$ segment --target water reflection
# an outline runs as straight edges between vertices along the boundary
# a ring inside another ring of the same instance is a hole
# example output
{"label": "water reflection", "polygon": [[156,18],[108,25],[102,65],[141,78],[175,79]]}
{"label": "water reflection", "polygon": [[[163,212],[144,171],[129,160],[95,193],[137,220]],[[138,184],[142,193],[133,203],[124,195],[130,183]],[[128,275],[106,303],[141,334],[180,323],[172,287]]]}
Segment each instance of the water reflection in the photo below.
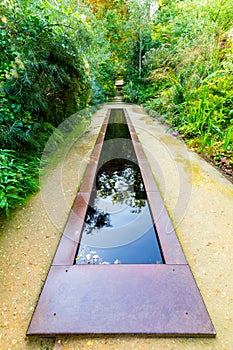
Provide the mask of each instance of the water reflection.
{"label": "water reflection", "polygon": [[[117,264],[121,263],[130,264],[134,264],[163,263],[155,231],[147,201],[145,189],[139,167],[136,161],[136,157],[131,140],[129,138],[129,130],[123,119],[124,115],[122,110],[112,110],[110,121],[107,130],[105,140],[99,162],[99,169],[96,175],[96,184],[88,208],[83,228],[81,240],[75,262],[75,264]],[[120,118],[123,124],[115,123]],[[116,113],[120,113],[119,118]],[[116,135],[117,139],[113,137]]]}
{"label": "water reflection", "polygon": [[97,208],[98,207],[93,208],[95,207],[88,206],[88,208],[85,220],[85,231],[87,234],[92,232],[93,228],[94,230],[98,229],[97,230],[104,227],[104,226],[109,227],[111,226],[110,221],[110,215],[107,213],[105,213]]}
{"label": "water reflection", "polygon": [[146,195],[144,187],[139,168],[136,164],[128,160],[124,159],[114,159],[104,164],[104,165],[100,170],[97,175],[96,183],[97,191],[98,196],[105,199],[110,198],[113,204],[116,203],[125,204],[131,208],[131,213],[136,212],[140,214],[141,208],[145,206],[146,199]]}

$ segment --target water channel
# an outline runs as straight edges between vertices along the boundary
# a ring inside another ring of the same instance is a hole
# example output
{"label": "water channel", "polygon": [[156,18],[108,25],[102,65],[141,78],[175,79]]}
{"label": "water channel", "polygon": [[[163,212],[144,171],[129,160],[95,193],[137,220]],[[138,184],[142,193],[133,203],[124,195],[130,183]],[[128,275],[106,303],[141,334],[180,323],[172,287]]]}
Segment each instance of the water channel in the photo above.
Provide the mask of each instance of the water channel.
{"label": "water channel", "polygon": [[98,169],[90,201],[88,206],[81,237],[74,264],[159,264],[163,263],[163,258],[160,249],[155,226],[152,221],[145,188],[126,121],[123,109],[112,109],[110,115],[103,145],[98,165]]}

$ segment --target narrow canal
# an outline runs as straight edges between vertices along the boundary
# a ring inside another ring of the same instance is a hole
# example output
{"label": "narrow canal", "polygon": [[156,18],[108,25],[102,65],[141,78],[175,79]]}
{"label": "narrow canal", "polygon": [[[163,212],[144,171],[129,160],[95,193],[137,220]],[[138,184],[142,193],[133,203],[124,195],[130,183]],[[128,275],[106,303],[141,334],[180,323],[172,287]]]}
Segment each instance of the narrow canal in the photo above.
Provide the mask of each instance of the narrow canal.
{"label": "narrow canal", "polygon": [[156,230],[153,224],[148,203],[145,189],[133,145],[125,118],[123,109],[112,109],[103,145],[91,198],[86,215],[80,243],[77,252],[75,259],[75,264],[110,264],[114,263],[131,264],[146,264],[163,263],[163,258],[158,243]]}

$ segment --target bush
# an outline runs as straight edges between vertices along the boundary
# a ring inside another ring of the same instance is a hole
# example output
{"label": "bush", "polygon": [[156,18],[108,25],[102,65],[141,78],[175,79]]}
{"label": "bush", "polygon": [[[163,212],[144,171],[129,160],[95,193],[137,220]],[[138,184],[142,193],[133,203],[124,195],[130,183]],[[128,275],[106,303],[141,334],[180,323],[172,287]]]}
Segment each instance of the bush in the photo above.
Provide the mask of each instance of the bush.
{"label": "bush", "polygon": [[30,156],[19,156],[16,151],[10,150],[0,150],[0,213],[4,214],[5,213],[8,218],[10,214],[10,209],[14,208],[24,201],[26,197],[30,194],[34,192],[38,189],[38,170],[41,159]]}

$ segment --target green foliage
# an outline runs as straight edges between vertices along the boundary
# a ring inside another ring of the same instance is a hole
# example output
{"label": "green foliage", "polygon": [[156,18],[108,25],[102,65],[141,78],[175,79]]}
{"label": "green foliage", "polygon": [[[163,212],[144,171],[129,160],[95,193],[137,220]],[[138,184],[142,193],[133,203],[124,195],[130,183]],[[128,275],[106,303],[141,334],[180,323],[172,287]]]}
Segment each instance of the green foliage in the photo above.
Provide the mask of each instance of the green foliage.
{"label": "green foliage", "polygon": [[[232,167],[233,163],[232,125],[233,121],[233,101],[232,97],[233,85],[232,73],[233,51],[232,27],[233,15],[233,3],[229,0],[224,1],[220,0],[201,2],[194,2],[190,0],[158,1],[159,8],[155,15],[151,30],[152,48],[145,50],[142,69],[142,82],[138,85],[136,77],[131,83],[126,85],[124,91],[127,101],[143,103],[152,115],[168,122],[184,137],[191,147],[199,152],[203,152],[212,158],[218,165]],[[219,161],[225,159],[224,163]]]}
{"label": "green foliage", "polygon": [[[110,45],[102,21],[97,19],[89,9],[81,3],[71,0],[52,0],[48,1],[34,0],[3,0],[0,5],[0,135],[1,165],[5,175],[1,180],[1,207],[9,216],[9,209],[15,207],[24,197],[22,190],[26,185],[25,196],[34,191],[33,180],[31,185],[28,177],[32,175],[28,166],[29,162],[25,157],[30,157],[30,163],[36,174],[37,159],[41,154],[49,136],[53,134],[53,149],[62,142],[65,134],[57,127],[69,116],[93,103],[99,103],[115,93],[115,63],[111,61]],[[68,117],[65,133],[72,131],[74,126]],[[76,117],[76,122],[82,124],[83,119],[88,119],[90,115],[80,115],[80,119]],[[8,178],[11,183],[11,188],[4,181]],[[17,167],[21,175],[17,174]]]}
{"label": "green foliage", "polygon": [[15,151],[9,150],[0,150],[0,213],[5,213],[9,218],[10,209],[15,208],[18,204],[23,202],[28,195],[38,189],[38,168],[40,160],[37,158],[30,156],[19,156]]}
{"label": "green foliage", "polygon": [[102,102],[107,100],[109,96],[110,97],[115,96],[116,92],[115,79],[116,81],[116,73],[113,64],[109,58],[105,58],[105,60],[101,60],[97,68],[101,71],[95,72],[95,76],[93,73],[92,81],[91,102],[93,104],[98,104]]}
{"label": "green foliage", "polygon": [[[84,108],[89,99],[89,85],[82,56],[77,48],[76,44],[69,35],[69,28],[64,31],[63,25],[52,22],[46,13],[41,12],[42,8],[37,6],[35,8],[31,6],[24,7],[23,2],[17,1],[13,2],[13,8],[9,9],[10,2],[6,1],[6,6],[4,9],[6,21],[7,36],[7,45],[5,40],[1,42],[3,49],[3,61],[8,62],[8,69],[5,70],[5,78],[2,83],[2,90],[5,94],[5,97],[11,99],[12,96],[20,102],[22,113],[29,111],[33,114],[33,118],[38,120],[51,122],[57,125],[66,117],[80,108]],[[80,24],[76,28],[77,32],[84,30]]]}

